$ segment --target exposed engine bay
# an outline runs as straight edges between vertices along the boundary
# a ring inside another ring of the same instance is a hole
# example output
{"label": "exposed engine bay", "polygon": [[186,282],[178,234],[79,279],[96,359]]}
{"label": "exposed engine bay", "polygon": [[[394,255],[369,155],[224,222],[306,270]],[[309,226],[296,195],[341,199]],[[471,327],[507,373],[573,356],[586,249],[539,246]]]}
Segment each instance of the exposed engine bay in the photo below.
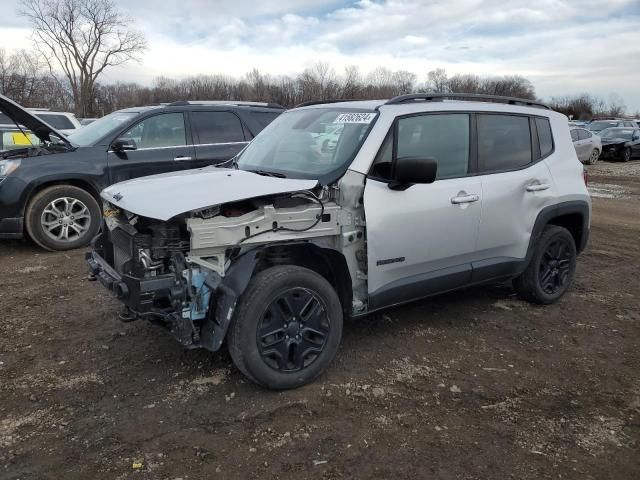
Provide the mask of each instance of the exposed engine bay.
{"label": "exposed engine bay", "polygon": [[[86,255],[92,274],[113,292],[125,305],[124,320],[143,318],[167,327],[186,347],[217,350],[222,343],[236,303],[255,271],[278,264],[309,262],[311,257],[329,255],[344,263],[348,286],[349,313],[358,313],[366,309],[366,281],[367,271],[362,193],[364,186],[364,176],[350,171],[335,186],[249,199],[213,206],[179,215],[167,221],[151,219],[126,211],[106,201],[103,213],[106,227],[94,241],[93,251]],[[326,270],[334,267],[327,261]]]}

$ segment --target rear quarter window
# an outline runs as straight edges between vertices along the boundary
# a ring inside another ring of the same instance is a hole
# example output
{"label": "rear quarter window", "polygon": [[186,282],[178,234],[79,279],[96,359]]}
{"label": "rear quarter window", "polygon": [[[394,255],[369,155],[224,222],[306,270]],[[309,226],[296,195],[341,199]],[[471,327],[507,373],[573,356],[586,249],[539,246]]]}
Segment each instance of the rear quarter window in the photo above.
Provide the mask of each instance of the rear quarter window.
{"label": "rear quarter window", "polygon": [[540,152],[542,159],[552,153],[554,147],[553,140],[552,132],[549,120],[545,118],[535,118],[536,127],[537,131],[540,148]]}

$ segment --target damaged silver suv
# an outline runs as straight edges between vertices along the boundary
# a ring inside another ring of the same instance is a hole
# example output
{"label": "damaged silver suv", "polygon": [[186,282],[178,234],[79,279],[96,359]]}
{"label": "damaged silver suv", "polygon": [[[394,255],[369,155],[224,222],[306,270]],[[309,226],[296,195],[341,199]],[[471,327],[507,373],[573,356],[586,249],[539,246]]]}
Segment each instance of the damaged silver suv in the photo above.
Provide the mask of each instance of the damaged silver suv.
{"label": "damaged silver suv", "polygon": [[515,290],[526,300],[542,304],[554,303],[568,290],[574,274],[577,254],[583,250],[588,240],[591,206],[580,163],[571,142],[566,117],[538,103],[520,99],[466,95],[415,94],[384,101],[330,102],[302,105],[281,115],[224,168],[212,167],[146,177],[116,184],[103,191],[105,226],[86,257],[93,277],[115,293],[124,305],[123,320],[146,319],[165,327],[186,347],[219,350],[225,338],[234,363],[250,380],[273,389],[293,388],[309,382],[326,370],[338,350],[345,318],[471,285],[512,279]]}

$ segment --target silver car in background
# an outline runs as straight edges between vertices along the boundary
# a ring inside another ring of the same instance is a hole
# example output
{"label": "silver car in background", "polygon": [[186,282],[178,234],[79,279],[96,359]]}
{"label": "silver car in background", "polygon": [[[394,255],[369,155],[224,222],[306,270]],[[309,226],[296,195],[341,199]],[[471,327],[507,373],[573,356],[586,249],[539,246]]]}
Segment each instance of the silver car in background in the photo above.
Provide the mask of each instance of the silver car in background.
{"label": "silver car in background", "polygon": [[600,137],[596,134],[584,128],[572,128],[570,131],[574,147],[579,160],[584,163],[590,165],[596,164],[602,151],[602,145]]}

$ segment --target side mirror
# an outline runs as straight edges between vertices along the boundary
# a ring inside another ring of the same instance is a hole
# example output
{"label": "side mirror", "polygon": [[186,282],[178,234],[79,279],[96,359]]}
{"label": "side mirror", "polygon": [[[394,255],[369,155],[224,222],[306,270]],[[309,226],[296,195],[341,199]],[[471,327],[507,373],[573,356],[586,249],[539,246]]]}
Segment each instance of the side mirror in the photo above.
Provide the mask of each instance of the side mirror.
{"label": "side mirror", "polygon": [[136,150],[137,146],[134,139],[129,138],[118,138],[112,143],[111,147],[113,151],[118,152]]}
{"label": "side mirror", "polygon": [[431,158],[409,157],[404,157],[396,159],[395,172],[395,179],[389,184],[389,188],[396,190],[404,190],[414,184],[427,184],[432,183],[436,180],[437,166],[437,161]]}

